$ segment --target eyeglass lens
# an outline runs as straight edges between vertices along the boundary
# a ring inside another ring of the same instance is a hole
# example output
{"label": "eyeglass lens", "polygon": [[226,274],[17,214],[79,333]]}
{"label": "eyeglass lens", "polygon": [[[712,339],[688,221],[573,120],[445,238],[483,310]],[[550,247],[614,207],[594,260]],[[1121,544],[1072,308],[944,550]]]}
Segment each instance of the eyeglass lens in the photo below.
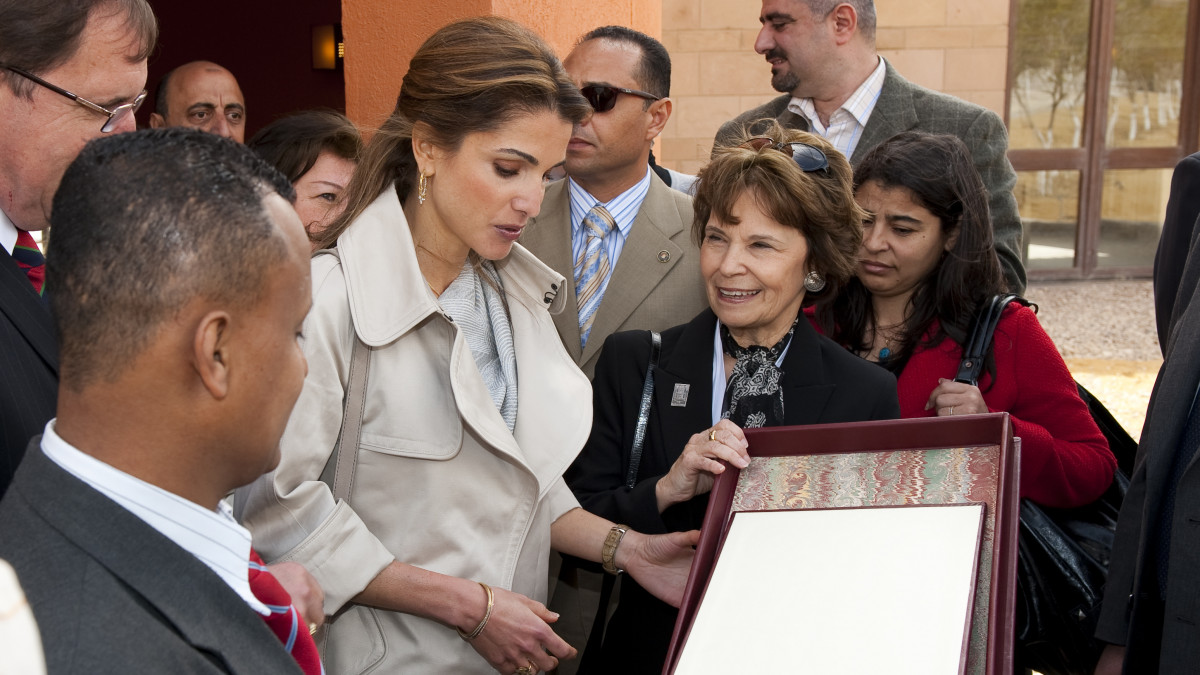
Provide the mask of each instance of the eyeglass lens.
{"label": "eyeglass lens", "polygon": [[120,105],[111,110],[111,115],[102,128],[102,133],[109,133],[135,114],[145,100],[146,94],[144,91],[133,102]]}
{"label": "eyeglass lens", "polygon": [[590,85],[583,87],[580,91],[596,113],[600,113],[610,111],[614,106],[619,92],[616,88],[602,85]]}

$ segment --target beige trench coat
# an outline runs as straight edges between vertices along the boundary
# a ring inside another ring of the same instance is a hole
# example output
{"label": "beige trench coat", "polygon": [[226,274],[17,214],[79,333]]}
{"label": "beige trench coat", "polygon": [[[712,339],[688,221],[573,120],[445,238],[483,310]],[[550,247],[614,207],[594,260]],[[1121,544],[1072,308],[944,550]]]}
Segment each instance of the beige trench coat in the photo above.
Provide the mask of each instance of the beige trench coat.
{"label": "beige trench coat", "polygon": [[[363,607],[349,601],[394,559],[436,572],[484,582],[545,602],[551,522],[578,505],[561,476],[588,438],[591,422],[590,384],[561,346],[550,312],[561,308],[563,279],[517,244],[506,259],[496,263],[508,299],[518,369],[518,412],[515,430],[510,432],[492,402],[459,328],[442,311],[419,271],[408,225],[394,192],[388,189],[339,239],[340,258],[321,254],[312,263],[314,305],[306,321],[304,343],[309,372],[282,441],[282,459],[277,469],[241,491],[245,522],[253,533],[255,546],[267,560],[301,562],[325,588],[325,612],[332,616],[324,658],[329,675],[356,673],[489,673],[492,669],[450,628],[415,616]],[[335,503],[328,486],[319,479],[338,437],[354,333],[373,348],[357,469],[349,503]]]}

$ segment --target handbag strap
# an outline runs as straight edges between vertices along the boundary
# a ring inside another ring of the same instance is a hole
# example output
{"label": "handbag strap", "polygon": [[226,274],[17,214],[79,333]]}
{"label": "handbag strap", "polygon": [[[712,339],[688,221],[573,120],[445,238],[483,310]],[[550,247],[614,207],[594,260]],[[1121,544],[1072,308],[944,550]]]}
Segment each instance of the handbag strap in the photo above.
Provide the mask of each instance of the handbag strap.
{"label": "handbag strap", "polygon": [[976,318],[969,338],[963,346],[963,355],[954,381],[976,386],[983,370],[987,355],[992,347],[996,328],[1007,305],[1015,301],[1025,306],[1030,306],[1030,302],[1016,294],[997,294],[988,302],[982,306]]}
{"label": "handbag strap", "polygon": [[651,351],[643,386],[635,432],[630,454],[630,463],[626,480],[626,486],[631,489],[636,485],[638,472],[642,455],[646,431],[649,418],[654,386],[653,375],[657,365],[661,348],[661,337],[659,333],[651,330]]}
{"label": "handbag strap", "polygon": [[[352,489],[356,468],[361,430],[365,409],[367,383],[371,350],[355,332],[351,355],[349,376],[344,396],[342,421],[337,441],[320,479],[330,485],[335,501],[339,500],[348,502]],[[339,249],[331,248],[315,252],[314,257],[321,255],[332,255],[340,261]]]}
{"label": "handbag strap", "polygon": [[352,490],[360,443],[362,422],[364,416],[369,365],[371,350],[356,334],[351,356],[350,370],[339,437],[333,453],[335,458],[334,478],[332,487],[335,500],[348,501]]}

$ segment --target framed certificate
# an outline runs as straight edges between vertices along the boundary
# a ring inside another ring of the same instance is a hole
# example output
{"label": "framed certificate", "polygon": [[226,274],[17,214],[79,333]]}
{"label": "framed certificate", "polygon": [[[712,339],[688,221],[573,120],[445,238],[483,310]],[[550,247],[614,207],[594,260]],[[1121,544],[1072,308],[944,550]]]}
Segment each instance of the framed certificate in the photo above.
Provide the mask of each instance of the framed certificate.
{"label": "framed certificate", "polygon": [[1018,492],[1017,484],[1018,448],[1006,413],[987,415],[746,430],[752,464],[742,471],[730,467],[716,479],[664,672],[692,675],[721,672],[868,673],[1011,673]]}

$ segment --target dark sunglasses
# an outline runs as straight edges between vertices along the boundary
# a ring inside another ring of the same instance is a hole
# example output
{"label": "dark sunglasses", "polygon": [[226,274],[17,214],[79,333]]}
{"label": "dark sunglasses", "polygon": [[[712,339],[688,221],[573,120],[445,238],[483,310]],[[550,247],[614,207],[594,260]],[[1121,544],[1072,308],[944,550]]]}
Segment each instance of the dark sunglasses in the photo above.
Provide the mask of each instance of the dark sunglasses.
{"label": "dark sunglasses", "polygon": [[111,109],[99,105],[46,81],[35,75],[22,69],[11,66],[2,66],[6,69],[56,93],[69,99],[80,105],[108,117],[101,128],[101,133],[108,133],[120,125],[127,119],[133,116],[145,100],[147,93],[145,89],[131,102],[119,105]]}
{"label": "dark sunglasses", "polygon": [[748,140],[739,147],[760,150],[768,147],[790,156],[804,172],[811,173],[820,171],[828,174],[829,163],[826,154],[820,149],[814,146],[799,142],[781,143],[769,137],[755,137]]}
{"label": "dark sunglasses", "polygon": [[597,114],[612,110],[615,105],[618,95],[622,93],[654,101],[660,100],[662,97],[642,91],[605,85],[591,84],[583,87],[579,90]]}

